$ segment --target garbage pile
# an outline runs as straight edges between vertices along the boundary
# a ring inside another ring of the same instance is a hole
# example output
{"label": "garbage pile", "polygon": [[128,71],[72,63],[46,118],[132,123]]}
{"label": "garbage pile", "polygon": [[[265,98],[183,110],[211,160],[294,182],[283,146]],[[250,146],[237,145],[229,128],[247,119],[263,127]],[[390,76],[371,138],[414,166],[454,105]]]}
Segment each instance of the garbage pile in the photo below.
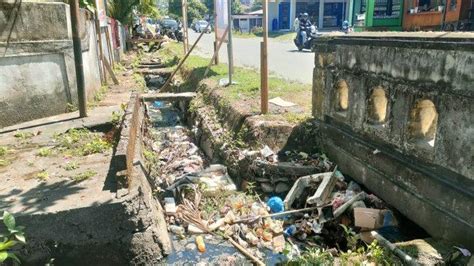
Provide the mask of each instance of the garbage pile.
{"label": "garbage pile", "polygon": [[150,128],[149,137],[146,141],[149,148],[154,156],[150,163],[150,174],[158,188],[170,185],[176,180],[181,178],[187,174],[201,171],[206,163],[203,155],[199,148],[195,145],[188,129],[180,124],[181,119],[180,114],[170,103],[155,101],[148,109],[149,120],[152,127]]}
{"label": "garbage pile", "polygon": [[268,146],[264,146],[261,150],[253,151],[243,150],[243,154],[250,161],[249,176],[253,176],[256,183],[260,191],[264,193],[273,193],[281,196],[288,192],[295,181],[299,177],[316,173],[326,172],[334,167],[333,163],[322,153],[309,154],[304,152],[290,151],[286,151],[281,154],[276,154]]}
{"label": "garbage pile", "polygon": [[[170,231],[178,237],[184,239],[194,236],[196,243],[196,249],[202,253],[206,253],[206,241],[203,234],[228,241],[255,264],[264,265],[266,261],[265,250],[285,254],[289,260],[296,257],[309,248],[321,248],[336,257],[342,252],[346,252],[370,244],[375,238],[382,246],[393,247],[383,235],[397,234],[398,223],[393,212],[378,198],[363,191],[359,185],[353,181],[348,182],[336,167],[330,172],[309,175],[298,178],[284,199],[274,196],[262,200],[258,194],[251,190],[245,193],[237,191],[226,171],[225,165],[213,165],[202,171],[185,175],[169,186],[164,194],[164,204]],[[400,252],[406,262],[410,262],[410,257],[401,251],[396,249],[395,253]]]}

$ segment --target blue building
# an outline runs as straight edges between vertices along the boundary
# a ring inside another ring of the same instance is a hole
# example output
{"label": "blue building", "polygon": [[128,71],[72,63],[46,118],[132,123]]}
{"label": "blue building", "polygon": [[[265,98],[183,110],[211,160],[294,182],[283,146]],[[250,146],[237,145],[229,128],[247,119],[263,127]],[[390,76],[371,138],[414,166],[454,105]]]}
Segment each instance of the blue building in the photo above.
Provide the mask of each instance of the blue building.
{"label": "blue building", "polygon": [[268,5],[269,23],[269,28],[271,31],[282,30],[292,30],[295,17],[300,13],[308,13],[312,23],[318,26],[319,29],[330,28],[340,28],[343,21],[349,18],[349,0],[279,0],[270,1]]}

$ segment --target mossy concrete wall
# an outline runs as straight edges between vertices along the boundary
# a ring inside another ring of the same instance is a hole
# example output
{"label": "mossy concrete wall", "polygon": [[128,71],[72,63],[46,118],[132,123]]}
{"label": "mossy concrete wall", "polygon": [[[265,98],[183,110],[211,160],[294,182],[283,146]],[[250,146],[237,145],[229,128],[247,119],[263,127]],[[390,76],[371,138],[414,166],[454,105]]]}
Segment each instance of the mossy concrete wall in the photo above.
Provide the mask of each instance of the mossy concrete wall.
{"label": "mossy concrete wall", "polygon": [[[416,37],[391,34],[379,37],[372,35],[347,36],[321,40],[314,46],[315,60],[313,91],[313,114],[318,120],[321,130],[317,137],[321,139],[322,147],[344,172],[361,182],[376,194],[391,204],[434,236],[450,239],[474,248],[474,157],[474,115],[474,34],[465,34],[458,38],[444,38]],[[340,109],[339,81],[346,81],[348,89],[348,107]],[[384,119],[371,117],[376,106],[386,108],[378,115],[385,115]],[[421,103],[430,103],[426,109]],[[372,93],[377,88],[377,94]]]}
{"label": "mossy concrete wall", "polygon": [[[0,34],[0,128],[17,123],[66,112],[69,104],[77,104],[77,92],[69,8],[68,4],[51,2],[38,3],[23,1],[17,1],[13,3],[0,3],[0,25],[3,25]],[[80,24],[86,90],[88,98],[93,97],[95,93],[101,86],[100,73],[95,27],[91,14],[81,9]]]}

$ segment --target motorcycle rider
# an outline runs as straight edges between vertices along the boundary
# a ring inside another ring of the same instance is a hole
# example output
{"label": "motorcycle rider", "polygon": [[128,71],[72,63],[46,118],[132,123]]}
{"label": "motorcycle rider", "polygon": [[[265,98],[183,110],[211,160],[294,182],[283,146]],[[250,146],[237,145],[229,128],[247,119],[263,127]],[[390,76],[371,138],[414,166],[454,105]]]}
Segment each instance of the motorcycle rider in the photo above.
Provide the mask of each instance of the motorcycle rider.
{"label": "motorcycle rider", "polygon": [[304,45],[306,41],[308,36],[310,33],[312,24],[311,23],[308,17],[308,13],[304,13],[301,18],[299,24],[299,32],[300,44]]}

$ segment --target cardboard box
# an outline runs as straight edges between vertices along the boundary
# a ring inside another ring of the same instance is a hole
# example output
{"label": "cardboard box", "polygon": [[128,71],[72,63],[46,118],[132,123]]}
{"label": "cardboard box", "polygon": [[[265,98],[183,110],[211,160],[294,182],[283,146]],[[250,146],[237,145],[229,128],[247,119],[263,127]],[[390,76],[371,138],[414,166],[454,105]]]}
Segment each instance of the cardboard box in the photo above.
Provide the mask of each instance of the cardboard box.
{"label": "cardboard box", "polygon": [[367,208],[354,208],[354,220],[355,226],[370,229],[375,229],[380,228],[383,224],[384,219],[383,210]]}

